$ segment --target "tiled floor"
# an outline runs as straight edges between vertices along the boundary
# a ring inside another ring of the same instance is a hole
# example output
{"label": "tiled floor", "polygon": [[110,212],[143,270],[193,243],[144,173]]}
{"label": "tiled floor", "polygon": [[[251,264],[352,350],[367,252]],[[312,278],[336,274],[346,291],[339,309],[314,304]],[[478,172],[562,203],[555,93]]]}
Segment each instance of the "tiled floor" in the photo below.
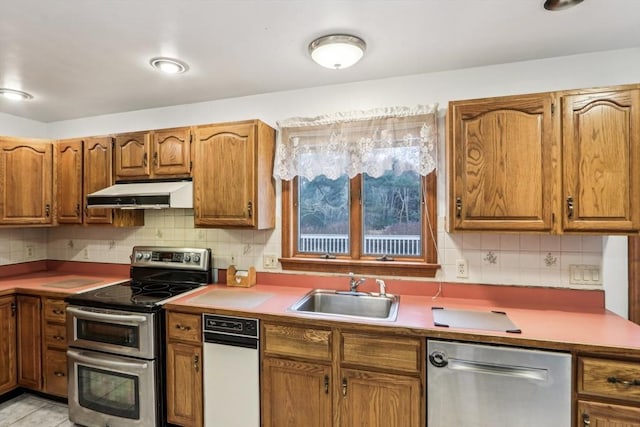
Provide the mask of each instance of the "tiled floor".
{"label": "tiled floor", "polygon": [[23,394],[15,398],[0,404],[0,427],[71,427],[75,425],[68,420],[68,412],[67,405],[28,394]]}

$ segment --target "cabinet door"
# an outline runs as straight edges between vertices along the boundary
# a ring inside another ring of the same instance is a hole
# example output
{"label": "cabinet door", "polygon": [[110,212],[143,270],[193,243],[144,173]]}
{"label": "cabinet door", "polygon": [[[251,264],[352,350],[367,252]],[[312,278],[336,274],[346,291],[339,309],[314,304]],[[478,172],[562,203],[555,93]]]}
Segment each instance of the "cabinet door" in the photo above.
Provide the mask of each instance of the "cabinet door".
{"label": "cabinet door", "polygon": [[44,143],[11,141],[13,142],[0,142],[0,224],[51,224],[53,215],[52,208],[52,193],[53,153],[52,144]]}
{"label": "cabinet door", "polygon": [[203,404],[202,356],[202,347],[170,342],[167,346],[167,413],[169,422],[184,426],[203,426]]}
{"label": "cabinet door", "polygon": [[115,179],[120,180],[145,178],[149,178],[150,174],[150,164],[149,160],[150,150],[150,134],[147,132],[139,132],[137,133],[123,134],[115,136],[114,156],[115,156]]}
{"label": "cabinet door", "polygon": [[[94,192],[105,188],[113,184],[112,154],[112,140],[109,136],[100,138],[90,138],[85,140],[84,161],[84,188],[85,196]],[[110,224],[113,219],[112,209],[96,208],[85,208],[85,223],[90,224]]]}
{"label": "cabinet door", "polygon": [[186,177],[190,176],[191,170],[191,128],[179,128],[154,131],[153,136],[152,173],[154,177]]}
{"label": "cabinet door", "polygon": [[195,153],[196,165],[194,173],[194,189],[195,225],[254,226],[254,203],[255,185],[254,174],[255,128],[254,124],[239,124],[237,125],[216,125],[197,128]]}
{"label": "cabinet door", "polygon": [[450,173],[449,214],[449,230],[542,231],[552,230],[552,192],[554,152],[552,109],[552,94],[538,94],[454,102],[449,104],[447,146]]}
{"label": "cabinet door", "polygon": [[384,427],[419,427],[422,400],[420,380],[414,377],[372,372],[359,370],[343,369],[340,386],[341,394],[340,425],[346,427],[353,426]]}
{"label": "cabinet door", "polygon": [[17,384],[16,375],[17,371],[16,362],[16,312],[15,299],[12,295],[7,297],[0,297],[0,395],[15,388]]}
{"label": "cabinet door", "polygon": [[18,384],[29,389],[40,391],[42,386],[41,379],[41,302],[39,297],[18,295],[17,298],[17,342],[18,364]]}
{"label": "cabinet door", "polygon": [[276,358],[264,358],[262,368],[262,422],[264,427],[330,427],[332,423],[332,390],[335,385],[331,384],[331,370],[330,366],[288,360]]}
{"label": "cabinet door", "polygon": [[70,140],[68,141],[61,141],[55,144],[57,159],[56,167],[57,185],[57,219],[59,223],[74,224],[81,224],[83,221],[83,181],[82,177],[83,153],[83,140]]}
{"label": "cabinet door", "polygon": [[570,231],[603,231],[624,232],[640,230],[640,186],[635,178],[640,166],[640,89],[570,95],[562,98],[563,194],[563,229]]}
{"label": "cabinet door", "polygon": [[640,427],[640,408],[616,405],[582,401],[578,401],[578,408],[577,427]]}

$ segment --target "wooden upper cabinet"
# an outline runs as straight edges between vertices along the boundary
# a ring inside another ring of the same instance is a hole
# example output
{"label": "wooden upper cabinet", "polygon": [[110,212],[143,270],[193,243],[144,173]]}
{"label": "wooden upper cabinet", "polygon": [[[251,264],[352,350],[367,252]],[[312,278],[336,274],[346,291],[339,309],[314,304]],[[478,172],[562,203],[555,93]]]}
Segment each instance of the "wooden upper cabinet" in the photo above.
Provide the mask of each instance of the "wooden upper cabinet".
{"label": "wooden upper cabinet", "polygon": [[640,186],[637,179],[640,169],[640,89],[622,89],[570,94],[561,97],[562,112],[563,190],[562,217],[564,231],[591,231],[634,232],[640,230]]}
{"label": "wooden upper cabinet", "polygon": [[53,150],[51,142],[32,142],[32,140],[23,139],[3,138],[0,142],[0,224],[13,225],[44,225],[53,223]]}
{"label": "wooden upper cabinet", "polygon": [[525,231],[550,231],[552,227],[552,192],[554,149],[552,108],[553,94],[540,94],[450,102],[448,113],[447,155],[449,163],[450,184],[449,201],[449,231],[464,230]]}
{"label": "wooden upper cabinet", "polygon": [[191,172],[191,127],[156,130],[152,131],[115,135],[115,180],[189,177]]}
{"label": "wooden upper cabinet", "polygon": [[57,221],[61,224],[81,224],[83,221],[83,207],[84,203],[83,186],[83,141],[79,139],[74,140],[60,141],[55,144],[57,160],[56,170],[57,182]]}
{"label": "wooden upper cabinet", "polygon": [[194,172],[194,213],[196,226],[245,227],[260,229],[275,227],[275,183],[272,177],[275,145],[275,130],[258,120],[245,122],[229,123],[195,127]]}
{"label": "wooden upper cabinet", "polygon": [[150,132],[138,132],[136,133],[121,134],[115,136],[114,157],[115,155],[115,176],[116,180],[122,180],[140,178],[148,178],[150,174],[149,154],[150,150]]}
{"label": "wooden upper cabinet", "polygon": [[[84,192],[85,196],[92,193],[110,186],[113,182],[113,171],[112,164],[113,146],[111,137],[96,137],[86,139],[84,153]],[[85,209],[85,223],[90,224],[110,224],[113,220],[113,216],[112,209],[97,208]]]}

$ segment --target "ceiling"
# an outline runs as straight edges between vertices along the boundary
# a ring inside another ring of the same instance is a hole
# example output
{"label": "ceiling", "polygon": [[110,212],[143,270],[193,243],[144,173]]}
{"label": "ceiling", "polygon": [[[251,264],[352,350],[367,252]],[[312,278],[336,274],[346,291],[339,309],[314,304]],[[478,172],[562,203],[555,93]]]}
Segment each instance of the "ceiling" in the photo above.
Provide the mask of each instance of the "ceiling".
{"label": "ceiling", "polygon": [[[543,10],[543,0],[49,0],[0,0],[0,86],[29,91],[35,98],[21,103],[0,98],[0,112],[45,122],[295,89],[342,83],[640,46],[640,0],[587,0],[572,9],[556,12]],[[351,68],[342,70],[325,69],[312,62],[307,51],[308,44],[316,37],[332,33],[350,33],[363,38],[367,44],[367,51],[363,60]],[[191,69],[184,75],[163,75],[149,66],[149,59],[157,56],[176,57],[188,63]]]}

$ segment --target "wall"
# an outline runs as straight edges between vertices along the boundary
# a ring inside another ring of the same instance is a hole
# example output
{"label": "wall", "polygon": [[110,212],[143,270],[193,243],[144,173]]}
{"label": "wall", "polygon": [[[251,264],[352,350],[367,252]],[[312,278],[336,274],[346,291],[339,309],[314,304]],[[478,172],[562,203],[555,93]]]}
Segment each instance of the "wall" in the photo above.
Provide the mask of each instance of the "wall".
{"label": "wall", "polygon": [[27,137],[38,138],[46,138],[48,132],[46,123],[39,122],[32,120],[3,113],[0,113],[0,135],[5,136]]}
{"label": "wall", "polygon": [[[340,111],[402,105],[410,106],[436,102],[440,104],[440,155],[438,201],[439,222],[438,237],[442,269],[438,280],[457,281],[454,272],[456,258],[465,258],[469,261],[470,278],[462,281],[487,283],[569,287],[569,264],[603,264],[603,239],[599,237],[459,234],[451,235],[444,232],[445,186],[443,119],[448,100],[620,84],[637,82],[640,65],[640,48],[629,49],[531,61],[314,88],[116,114],[52,123],[47,128],[49,138],[62,138],[206,123],[258,118],[274,125],[279,120],[293,116],[312,116]],[[191,244],[212,246],[217,266],[225,267],[232,258],[243,268],[251,264],[262,270],[262,254],[280,254],[280,229],[262,232],[193,229],[191,220],[192,210],[177,211],[146,211],[146,227],[127,230],[104,228],[60,227],[49,231],[48,257],[55,259],[85,259],[84,247],[88,248],[87,259],[126,263],[131,246],[135,244]],[[606,283],[607,292],[617,299],[626,297],[626,280],[615,274],[615,283]],[[610,248],[606,256],[626,260],[626,253],[619,248]]]}

